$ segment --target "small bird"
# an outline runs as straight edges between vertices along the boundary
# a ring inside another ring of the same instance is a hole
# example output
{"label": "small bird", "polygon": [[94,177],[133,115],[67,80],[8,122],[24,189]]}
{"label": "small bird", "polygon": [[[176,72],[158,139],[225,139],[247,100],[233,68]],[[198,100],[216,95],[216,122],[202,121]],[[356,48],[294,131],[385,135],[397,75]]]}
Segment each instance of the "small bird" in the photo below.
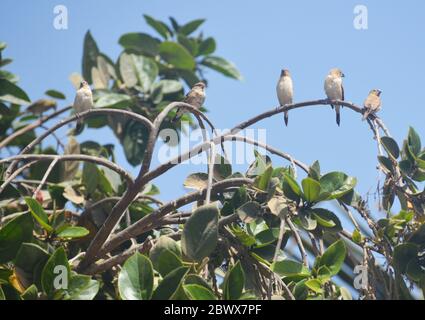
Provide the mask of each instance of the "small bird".
{"label": "small bird", "polygon": [[[93,101],[92,92],[89,85],[86,81],[81,81],[79,89],[77,91],[74,102],[73,107],[77,115],[82,112],[86,111],[92,108],[93,108]],[[76,132],[80,132],[82,129],[84,125],[84,123],[82,119],[78,119],[77,122],[76,128]]]}
{"label": "small bird", "polygon": [[370,114],[373,114],[377,112],[381,109],[381,101],[380,96],[382,92],[382,91],[378,89],[374,89],[369,92],[369,94],[364,103],[364,107],[365,111],[364,111],[362,120],[366,120]]}
{"label": "small bird", "polygon": [[[205,92],[205,83],[203,82],[199,82],[195,84],[194,85],[191,90],[187,93],[183,101],[184,102],[189,104],[198,109],[201,108],[205,100],[206,95]],[[172,122],[176,122],[185,112],[185,110],[181,108],[178,108],[175,116],[172,121]]]}
{"label": "small bird", "polygon": [[[277,84],[276,90],[280,106],[284,106],[293,103],[293,84],[291,76],[289,70],[283,69],[281,71],[280,77]],[[288,124],[288,111],[284,111],[284,120],[287,127]]]}
{"label": "small bird", "polygon": [[[329,73],[325,79],[324,86],[325,91],[328,99],[333,100],[344,100],[344,91],[342,79],[345,76],[341,70],[337,68],[333,68],[335,69],[331,69]],[[335,106],[336,116],[336,121],[339,127],[340,123],[340,105],[334,105],[336,106],[330,105],[333,109]]]}

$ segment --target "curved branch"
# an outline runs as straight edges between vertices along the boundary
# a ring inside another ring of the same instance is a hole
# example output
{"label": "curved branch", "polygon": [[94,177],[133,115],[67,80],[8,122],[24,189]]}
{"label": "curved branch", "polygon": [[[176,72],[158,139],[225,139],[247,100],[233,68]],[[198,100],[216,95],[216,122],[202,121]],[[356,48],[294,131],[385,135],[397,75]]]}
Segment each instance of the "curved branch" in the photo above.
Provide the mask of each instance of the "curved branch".
{"label": "curved branch", "polygon": [[133,180],[130,174],[122,168],[114,163],[106,159],[98,157],[80,154],[76,155],[38,155],[31,154],[27,155],[19,155],[3,159],[0,160],[0,163],[14,162],[35,160],[35,162],[52,160],[59,159],[56,161],[82,161],[95,163],[106,167],[114,171],[124,177],[129,185],[130,187],[133,183]]}
{"label": "curved branch", "polygon": [[[101,256],[112,250],[129,239],[133,238],[154,228],[156,223],[160,223],[162,218],[169,213],[185,205],[204,198],[208,189],[206,188],[199,191],[190,193],[173,201],[167,203],[135,223],[110,238],[102,247],[97,256]],[[220,192],[230,187],[239,186],[246,184],[252,184],[254,180],[245,178],[235,178],[226,180],[213,184],[211,188],[211,192]]]}
{"label": "curved branch", "polygon": [[[77,120],[78,119],[90,117],[98,115],[118,114],[126,116],[144,124],[149,130],[152,130],[152,123],[147,118],[137,114],[130,111],[115,109],[100,108],[98,109],[93,109],[80,113],[65,119],[59,122],[35,139],[22,150],[19,154],[20,155],[26,154],[53,132],[64,126],[69,123]],[[5,175],[6,179],[12,172],[14,168],[17,164],[17,161],[13,161],[9,166],[6,171]]]}
{"label": "curved branch", "polygon": [[0,149],[4,147],[10,143],[12,141],[19,136],[40,126],[51,119],[71,109],[72,107],[73,106],[69,106],[52,113],[53,114],[43,117],[32,123],[16,131],[12,134],[10,135],[0,142]]}

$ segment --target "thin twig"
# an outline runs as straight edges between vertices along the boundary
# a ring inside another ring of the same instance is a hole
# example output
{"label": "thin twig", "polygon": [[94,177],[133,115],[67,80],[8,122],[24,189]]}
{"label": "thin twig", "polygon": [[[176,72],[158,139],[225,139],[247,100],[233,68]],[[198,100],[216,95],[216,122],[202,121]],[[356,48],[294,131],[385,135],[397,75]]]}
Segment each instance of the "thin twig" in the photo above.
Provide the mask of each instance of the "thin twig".
{"label": "thin twig", "polygon": [[36,198],[37,195],[40,190],[41,190],[45,183],[49,175],[58,161],[59,161],[59,157],[55,157],[57,158],[54,158],[49,166],[46,171],[40,183],[34,192],[33,197],[34,198]]}

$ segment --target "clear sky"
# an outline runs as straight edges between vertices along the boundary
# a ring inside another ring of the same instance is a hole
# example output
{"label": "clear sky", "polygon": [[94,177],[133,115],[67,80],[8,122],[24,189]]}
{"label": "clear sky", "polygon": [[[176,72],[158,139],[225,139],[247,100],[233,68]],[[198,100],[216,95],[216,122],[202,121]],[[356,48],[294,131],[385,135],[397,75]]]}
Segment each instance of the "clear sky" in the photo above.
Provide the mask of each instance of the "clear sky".
{"label": "clear sky", "polygon": [[[138,1],[77,1],[58,0],[28,1],[2,0],[0,15],[0,40],[9,43],[5,55],[15,61],[7,68],[20,76],[20,84],[28,93],[31,99],[41,98],[46,89],[54,88],[66,93],[70,104],[73,100],[74,90],[67,77],[73,72],[81,72],[82,43],[85,32],[90,29],[101,50],[115,60],[121,50],[117,40],[123,33],[139,31],[152,32],[141,16],[147,14],[164,20],[171,15],[181,22],[199,18],[207,18],[202,28],[204,34],[215,37],[218,44],[217,54],[235,62],[245,79],[241,82],[226,78],[212,71],[207,74],[209,81],[206,106],[210,111],[208,115],[218,128],[228,128],[263,111],[277,106],[275,88],[281,67],[290,69],[293,76],[296,101],[324,98],[323,79],[331,67],[340,67],[346,75],[345,84],[346,100],[361,104],[371,88],[382,89],[383,109],[380,114],[395,138],[401,142],[411,124],[425,138],[425,107],[422,97],[424,90],[425,58],[425,1],[371,1],[367,0],[283,1],[191,1],[162,0]],[[289,127],[284,127],[282,115],[260,122],[255,128],[267,128],[267,142],[309,164],[319,158],[323,171],[343,171],[360,179],[357,189],[363,195],[375,188],[378,175],[376,168],[376,144],[366,123],[360,120],[360,115],[346,109],[342,110],[341,128],[336,126],[334,113],[328,106],[291,111]],[[182,186],[183,178],[191,172],[205,171],[205,167],[179,166],[155,181],[162,191],[162,199],[170,199],[185,192]],[[69,12],[69,29],[60,31],[53,28],[53,8],[60,3],[66,5]],[[358,30],[353,27],[355,5],[367,5],[368,11],[368,30]],[[86,131],[78,140],[92,139],[105,144],[116,140],[108,129],[101,132]],[[118,161],[127,168],[131,168],[125,161],[121,149],[117,149]],[[283,165],[282,160],[276,159],[276,165]],[[135,174],[138,168],[132,168]]]}

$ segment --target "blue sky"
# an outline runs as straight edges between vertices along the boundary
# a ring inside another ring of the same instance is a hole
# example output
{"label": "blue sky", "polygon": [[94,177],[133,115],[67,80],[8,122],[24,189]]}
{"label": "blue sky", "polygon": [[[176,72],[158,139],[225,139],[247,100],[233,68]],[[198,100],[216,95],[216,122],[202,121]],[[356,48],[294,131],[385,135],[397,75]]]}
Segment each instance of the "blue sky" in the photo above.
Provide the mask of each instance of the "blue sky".
{"label": "blue sky", "polygon": [[[295,101],[324,98],[323,81],[330,67],[338,67],[344,70],[346,99],[361,105],[370,89],[377,88],[382,90],[383,108],[380,115],[399,143],[405,136],[409,125],[414,126],[421,136],[425,136],[423,123],[425,106],[421,100],[425,85],[423,78],[425,72],[424,1],[369,1],[365,0],[285,1],[168,1],[162,0],[152,1],[25,1],[3,0],[0,15],[0,40],[9,43],[4,55],[15,59],[8,69],[20,76],[20,84],[34,100],[40,98],[47,89],[53,88],[65,92],[69,103],[73,101],[74,90],[67,77],[73,72],[81,72],[82,43],[85,32],[90,29],[101,50],[115,60],[122,49],[117,42],[121,34],[138,31],[151,32],[142,17],[143,13],[164,20],[171,15],[182,23],[197,18],[207,18],[202,28],[204,34],[215,37],[218,44],[217,54],[235,62],[245,79],[240,82],[226,78],[212,71],[207,74],[209,81],[206,105],[210,111],[208,115],[218,128],[229,128],[243,120],[277,106],[275,88],[281,67],[292,71],[295,89]],[[334,112],[328,107],[295,110],[290,115],[289,128],[284,127],[282,115],[261,122],[254,127],[267,129],[267,142],[309,164],[319,158],[323,171],[343,171],[358,178],[358,191],[363,195],[375,188],[378,175],[376,168],[376,144],[366,123],[360,120],[360,116],[346,109],[342,110],[341,128],[336,126]],[[184,193],[182,181],[190,172],[205,171],[203,166],[179,166],[155,181],[162,191],[161,198],[167,200]],[[69,29],[60,31],[53,29],[53,8],[60,3],[66,5],[69,11]],[[354,7],[360,3],[368,8],[368,30],[357,30],[353,27]],[[78,137],[80,141],[91,139],[104,143],[114,142],[115,138],[107,129],[101,132],[87,131]],[[117,150],[119,162],[136,173],[138,168],[131,168],[125,161],[120,149]],[[282,160],[276,159],[276,165],[283,165]]]}

